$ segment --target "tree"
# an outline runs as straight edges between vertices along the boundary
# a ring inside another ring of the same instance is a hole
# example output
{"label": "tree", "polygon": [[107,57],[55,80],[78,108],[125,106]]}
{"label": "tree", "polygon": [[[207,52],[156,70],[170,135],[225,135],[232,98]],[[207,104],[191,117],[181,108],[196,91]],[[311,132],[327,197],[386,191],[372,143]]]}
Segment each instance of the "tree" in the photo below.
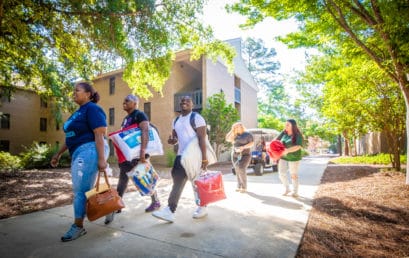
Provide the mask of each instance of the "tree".
{"label": "tree", "polygon": [[[246,24],[251,26],[261,21],[266,17],[272,17],[280,20],[292,17],[300,21],[300,31],[286,36],[282,40],[291,47],[306,46],[325,47],[330,50],[332,46],[341,45],[351,53],[363,53],[377,64],[399,87],[405,102],[406,110],[406,128],[409,128],[409,83],[408,79],[409,69],[409,43],[407,39],[409,34],[409,6],[407,0],[397,0],[393,1],[383,0],[361,1],[334,0],[314,1],[303,0],[299,1],[280,0],[267,2],[258,0],[252,1],[242,0],[229,8],[249,17]],[[406,166],[406,183],[409,184],[409,162]],[[409,141],[407,140],[407,151],[409,151]],[[406,130],[407,138],[409,138],[409,130]]]}
{"label": "tree", "polygon": [[203,111],[202,114],[205,119],[210,127],[209,137],[211,142],[217,146],[215,148],[217,157],[219,158],[221,152],[226,145],[225,136],[230,130],[233,123],[239,120],[239,115],[237,111],[232,104],[227,104],[224,93],[223,92],[215,94],[208,98],[206,107]]}
{"label": "tree", "polygon": [[8,95],[13,87],[23,85],[27,88],[45,96],[55,97],[55,101],[60,104],[69,103],[73,82],[79,79],[91,79],[99,73],[119,68],[124,68],[123,78],[135,93],[145,98],[152,96],[151,91],[162,92],[162,87],[169,76],[174,52],[186,48],[192,49],[192,58],[198,59],[203,53],[213,60],[221,56],[231,68],[234,50],[223,42],[213,39],[211,28],[203,26],[197,16],[203,9],[203,0],[162,0],[158,1],[152,0],[81,1],[71,0],[54,1],[50,0],[10,0],[0,2],[0,83],[3,95]]}
{"label": "tree", "polygon": [[[350,138],[358,138],[371,131],[377,131],[384,132],[388,139],[389,151],[392,155],[392,164],[395,169],[400,170],[400,157],[402,142],[401,136],[404,136],[404,102],[397,85],[388,78],[376,65],[373,61],[369,60],[363,56],[347,57],[336,54],[328,54],[323,56],[317,57],[312,59],[306,69],[304,76],[298,82],[303,85],[309,85],[320,82],[322,89],[320,95],[306,95],[306,99],[310,104],[315,105],[315,99],[323,100],[317,107],[321,114],[328,120],[331,127],[343,134],[346,143],[344,147],[349,148]],[[304,91],[309,92],[309,86]],[[345,155],[349,154],[346,148]],[[384,115],[386,111],[388,115]]]}
{"label": "tree", "polygon": [[272,115],[270,115],[266,114],[268,115],[263,115],[259,117],[258,126],[260,128],[270,128],[275,129],[279,131],[283,129],[285,124],[282,120],[277,118]]}
{"label": "tree", "polygon": [[259,102],[258,102],[260,117],[271,115],[280,119],[284,119],[286,110],[285,105],[288,100],[288,96],[286,95],[284,87],[281,80],[281,75],[277,73],[281,65],[277,59],[277,54],[274,48],[265,48],[263,40],[259,39],[248,38],[243,42],[242,55],[248,69],[259,87],[261,88]]}

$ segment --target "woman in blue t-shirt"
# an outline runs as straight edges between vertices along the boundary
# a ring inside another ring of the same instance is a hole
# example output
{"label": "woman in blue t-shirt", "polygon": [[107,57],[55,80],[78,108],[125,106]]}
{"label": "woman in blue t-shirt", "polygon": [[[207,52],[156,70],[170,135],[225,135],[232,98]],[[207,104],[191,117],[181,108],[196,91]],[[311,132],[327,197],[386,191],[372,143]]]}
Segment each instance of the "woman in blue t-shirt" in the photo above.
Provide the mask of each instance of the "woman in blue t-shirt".
{"label": "woman in blue t-shirt", "polygon": [[105,137],[107,129],[106,116],[101,107],[96,104],[99,100],[99,95],[90,84],[82,82],[75,85],[74,100],[80,107],[68,118],[63,127],[65,134],[65,142],[51,160],[51,166],[56,167],[63,152],[68,150],[72,158],[71,165],[72,184],[74,195],[73,203],[74,209],[74,223],[66,233],[61,238],[62,242],[71,241],[87,233],[82,225],[86,214],[86,203],[87,199],[84,193],[90,190],[94,186],[98,172],[107,169],[107,163],[106,161],[109,154],[109,149]]}
{"label": "woman in blue t-shirt", "polygon": [[276,138],[284,144],[285,148],[282,156],[279,161],[278,168],[279,177],[281,181],[285,188],[284,196],[290,193],[290,189],[289,184],[287,177],[287,171],[289,170],[293,187],[292,197],[298,197],[298,190],[299,186],[298,177],[298,173],[300,162],[302,158],[301,152],[303,139],[302,135],[294,119],[288,119],[285,125],[285,130]]}

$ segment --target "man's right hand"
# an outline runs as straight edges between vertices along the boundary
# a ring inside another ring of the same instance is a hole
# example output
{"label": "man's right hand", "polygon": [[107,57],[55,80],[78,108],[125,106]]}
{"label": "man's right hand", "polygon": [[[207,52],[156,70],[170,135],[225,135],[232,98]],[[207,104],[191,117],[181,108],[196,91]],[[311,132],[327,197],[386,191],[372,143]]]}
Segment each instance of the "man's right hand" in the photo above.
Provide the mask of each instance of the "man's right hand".
{"label": "man's right hand", "polygon": [[168,144],[175,145],[177,143],[177,139],[172,137],[171,134],[168,139]]}

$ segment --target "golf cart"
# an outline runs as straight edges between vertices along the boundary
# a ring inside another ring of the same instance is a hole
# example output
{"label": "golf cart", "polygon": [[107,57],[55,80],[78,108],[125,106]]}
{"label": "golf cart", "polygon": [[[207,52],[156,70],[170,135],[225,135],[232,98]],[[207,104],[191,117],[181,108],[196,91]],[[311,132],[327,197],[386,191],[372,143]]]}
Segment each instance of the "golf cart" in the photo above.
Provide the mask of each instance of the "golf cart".
{"label": "golf cart", "polygon": [[[260,176],[264,173],[264,168],[272,168],[273,171],[277,171],[277,162],[272,160],[267,153],[266,150],[270,144],[270,142],[276,138],[279,134],[279,132],[273,129],[259,128],[247,129],[253,135],[254,141],[254,145],[251,150],[251,161],[249,167],[254,169],[255,175]],[[264,149],[262,143],[264,139]]]}

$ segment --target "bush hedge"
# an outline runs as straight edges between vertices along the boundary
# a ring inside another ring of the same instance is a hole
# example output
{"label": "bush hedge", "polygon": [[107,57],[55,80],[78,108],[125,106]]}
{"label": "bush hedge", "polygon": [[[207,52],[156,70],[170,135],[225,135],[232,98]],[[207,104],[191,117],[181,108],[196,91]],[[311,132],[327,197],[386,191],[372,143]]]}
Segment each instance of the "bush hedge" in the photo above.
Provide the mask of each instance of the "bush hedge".
{"label": "bush hedge", "polygon": [[[387,165],[391,164],[390,154],[386,154],[382,153],[383,154],[371,155],[367,155],[351,157],[338,157],[330,160],[334,163],[337,164],[370,164]],[[400,158],[401,164],[406,164],[407,160],[406,155],[401,155]]]}
{"label": "bush hedge", "polygon": [[7,171],[13,171],[21,169],[23,167],[22,164],[20,157],[18,156],[11,155],[10,153],[0,151],[0,170]]}

